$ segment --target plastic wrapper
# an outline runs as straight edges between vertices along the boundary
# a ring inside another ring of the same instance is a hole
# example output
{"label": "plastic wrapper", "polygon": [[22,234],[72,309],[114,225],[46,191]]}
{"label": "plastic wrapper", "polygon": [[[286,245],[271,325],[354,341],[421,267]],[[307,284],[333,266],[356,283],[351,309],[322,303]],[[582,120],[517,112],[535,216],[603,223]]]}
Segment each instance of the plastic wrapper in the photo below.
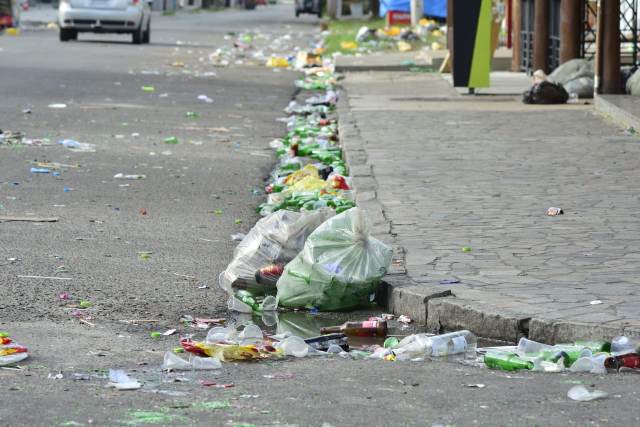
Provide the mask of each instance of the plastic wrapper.
{"label": "plastic wrapper", "polygon": [[27,348],[18,344],[13,342],[6,334],[0,334],[0,366],[4,366],[13,364],[21,361],[25,359],[29,356]]}
{"label": "plastic wrapper", "polygon": [[283,356],[283,351],[269,345],[260,345],[252,344],[244,345],[236,343],[212,343],[192,341],[186,339],[181,341],[181,345],[186,351],[201,357],[212,357],[222,361],[243,361],[265,359]]}
{"label": "plastic wrapper", "polygon": [[375,293],[378,284],[389,268],[393,250],[385,244],[369,235],[369,226],[362,211],[358,208],[352,208],[328,220],[320,226],[309,236],[302,252],[285,267],[284,273],[277,282],[279,305],[296,308],[313,307],[326,311],[351,309],[365,306],[370,303],[370,296]]}
{"label": "plastic wrapper", "polygon": [[295,257],[302,249],[305,241],[312,231],[334,214],[332,210],[324,208],[311,212],[300,213],[282,210],[269,215],[259,221],[240,243],[234,253],[234,258],[225,271],[221,273],[219,280],[220,286],[230,295],[234,295],[234,289],[247,289],[255,295],[262,295],[270,292],[275,293],[275,286],[270,287],[257,282],[255,276],[256,271],[268,264],[279,263],[285,264]]}
{"label": "plastic wrapper", "polygon": [[283,184],[289,186],[294,184],[308,177],[310,177],[318,179],[320,177],[317,166],[311,165],[306,165],[305,167],[295,172],[288,176],[284,179]]}

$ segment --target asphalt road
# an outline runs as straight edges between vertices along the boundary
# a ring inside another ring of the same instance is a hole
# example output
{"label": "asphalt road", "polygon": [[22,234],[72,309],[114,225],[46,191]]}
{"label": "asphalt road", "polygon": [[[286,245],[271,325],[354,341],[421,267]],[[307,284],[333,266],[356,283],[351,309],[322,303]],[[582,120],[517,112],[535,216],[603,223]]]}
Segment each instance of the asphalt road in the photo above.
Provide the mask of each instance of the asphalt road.
{"label": "asphalt road", "polygon": [[[292,95],[294,74],[243,64],[222,68],[209,65],[208,54],[232,43],[226,32],[255,28],[276,36],[290,34],[292,43],[304,44],[318,27],[312,16],[296,20],[290,5],[246,11],[205,12],[154,18],[151,46],[132,46],[125,36],[80,35],[80,42],[61,44],[54,30],[25,31],[21,37],[0,37],[0,129],[25,132],[28,138],[72,139],[96,145],[95,153],[76,153],[58,145],[42,147],[0,147],[0,215],[59,217],[57,223],[0,222],[0,327],[30,349],[31,355],[22,370],[0,369],[0,426],[148,425],[265,425],[344,426],[521,425],[604,425],[631,426],[640,424],[638,377],[632,374],[600,376],[567,374],[503,373],[453,362],[399,363],[334,359],[308,359],[224,365],[221,374],[187,372],[178,378],[161,374],[162,353],[176,346],[178,334],[205,334],[178,323],[181,316],[227,317],[224,294],[217,290],[216,277],[233,255],[230,234],[248,231],[257,218],[253,208],[264,199],[259,190],[274,162],[267,143],[285,131],[276,120]],[[123,368],[145,384],[141,390],[128,392],[105,389],[107,368]],[[581,404],[566,398],[567,389],[579,382],[610,392],[609,399]],[[322,323],[334,323],[341,319],[285,314],[278,322],[312,330]],[[57,176],[30,173],[31,162],[48,160],[72,165]],[[80,300],[91,302],[84,324],[72,315]],[[177,335],[153,339],[149,333],[178,327]],[[202,379],[236,385],[225,389],[201,386]],[[114,180],[117,173],[147,175],[143,180]],[[23,275],[67,278],[71,280],[19,278]],[[182,143],[168,146],[163,139],[175,135]],[[258,46],[274,45],[273,38],[255,42]],[[184,117],[187,111],[199,112],[198,120]],[[196,100],[200,94],[211,97],[213,104]],[[122,323],[134,319],[155,320],[150,323]],[[66,103],[65,109],[48,108],[51,103]],[[154,85],[155,92],[141,91],[143,85]],[[485,384],[485,388],[470,388],[468,384]],[[67,292],[69,301],[58,298]]]}

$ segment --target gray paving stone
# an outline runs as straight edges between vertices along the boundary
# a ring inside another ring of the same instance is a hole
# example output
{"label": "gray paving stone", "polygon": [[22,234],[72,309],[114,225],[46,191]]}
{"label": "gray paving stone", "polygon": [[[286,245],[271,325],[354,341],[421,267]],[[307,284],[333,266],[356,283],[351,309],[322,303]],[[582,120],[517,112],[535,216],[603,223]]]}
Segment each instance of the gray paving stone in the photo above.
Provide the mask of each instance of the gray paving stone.
{"label": "gray paving stone", "polygon": [[[409,303],[412,293],[408,289],[395,296],[394,307],[413,311],[431,327],[469,327],[495,338],[512,339],[522,333],[548,342],[591,333],[605,338],[626,328],[640,332],[640,208],[640,179],[640,144],[637,137],[624,135],[620,129],[600,118],[590,106],[526,106],[516,100],[495,102],[458,96],[440,76],[381,72],[348,74],[344,82],[347,96],[340,100],[339,113],[348,119],[341,122],[341,136],[354,176],[359,201],[372,211],[377,233],[387,232],[395,244],[404,249],[402,271],[409,286],[434,286],[440,278],[459,277],[464,283],[445,287],[453,296]],[[566,215],[554,217],[545,216],[548,206],[562,206]],[[589,301],[600,299],[606,303],[592,306]],[[471,246],[471,253],[462,253],[461,246]]]}

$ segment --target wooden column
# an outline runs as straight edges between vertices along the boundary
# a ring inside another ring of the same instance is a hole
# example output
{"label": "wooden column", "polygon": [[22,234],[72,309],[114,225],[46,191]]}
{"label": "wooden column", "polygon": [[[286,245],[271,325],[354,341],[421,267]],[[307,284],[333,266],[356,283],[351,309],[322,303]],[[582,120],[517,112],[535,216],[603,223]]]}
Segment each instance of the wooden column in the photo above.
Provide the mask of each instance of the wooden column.
{"label": "wooden column", "polygon": [[581,5],[585,0],[561,0],[560,32],[560,64],[580,56],[580,35],[582,28],[582,24]]}
{"label": "wooden column", "polygon": [[599,20],[601,19],[602,23],[598,22],[598,38],[602,40],[597,46],[598,50],[599,80],[599,92],[605,94],[615,94],[621,92],[620,53],[619,17],[620,13],[620,0],[607,0],[605,1],[599,1]]}
{"label": "wooden column", "polygon": [[522,0],[512,0],[512,11],[511,15],[512,23],[512,60],[511,69],[516,72],[520,70],[520,64],[522,55],[521,36],[521,22],[522,24],[521,12]]}
{"label": "wooden column", "polygon": [[544,72],[548,72],[548,58],[549,52],[548,48],[549,42],[549,0],[535,0],[534,26],[533,57],[533,66],[534,70],[542,69]]}

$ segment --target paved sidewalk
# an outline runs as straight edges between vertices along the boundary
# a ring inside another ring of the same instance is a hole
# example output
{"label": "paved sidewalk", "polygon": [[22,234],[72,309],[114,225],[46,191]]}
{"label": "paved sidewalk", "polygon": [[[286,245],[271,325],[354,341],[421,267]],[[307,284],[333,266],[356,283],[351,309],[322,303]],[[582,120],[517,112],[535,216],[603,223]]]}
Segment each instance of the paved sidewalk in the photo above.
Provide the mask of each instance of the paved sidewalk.
{"label": "paved sidewalk", "polygon": [[[439,75],[377,72],[348,74],[343,84],[348,95],[341,100],[341,136],[354,175],[360,205],[371,211],[378,235],[396,245],[398,254],[389,280],[388,301],[391,309],[412,315],[433,329],[469,328],[483,336],[514,341],[521,335],[550,342],[587,338],[608,338],[621,333],[640,336],[640,179],[640,141],[597,114],[591,105],[528,106],[511,96],[461,96]],[[546,217],[546,209],[552,206],[563,207],[564,216]],[[460,279],[460,284],[440,284],[442,279]],[[472,252],[461,251],[467,245]]]}

